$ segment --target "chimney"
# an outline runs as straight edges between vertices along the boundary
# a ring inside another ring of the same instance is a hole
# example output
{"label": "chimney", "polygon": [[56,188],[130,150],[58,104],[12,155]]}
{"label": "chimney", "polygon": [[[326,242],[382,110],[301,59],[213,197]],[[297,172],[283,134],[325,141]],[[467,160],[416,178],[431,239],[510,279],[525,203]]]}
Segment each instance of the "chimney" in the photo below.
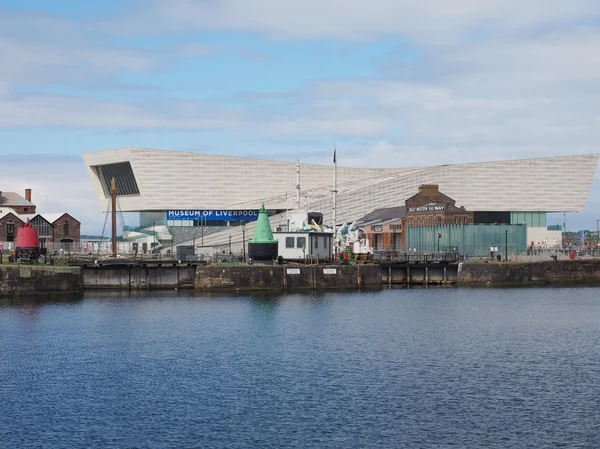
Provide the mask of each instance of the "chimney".
{"label": "chimney", "polygon": [[25,189],[25,199],[30,202],[31,202],[31,191],[33,190],[29,189]]}
{"label": "chimney", "polygon": [[436,184],[424,184],[419,187],[419,193],[421,193],[424,195],[428,196],[432,196],[439,193],[439,186]]}

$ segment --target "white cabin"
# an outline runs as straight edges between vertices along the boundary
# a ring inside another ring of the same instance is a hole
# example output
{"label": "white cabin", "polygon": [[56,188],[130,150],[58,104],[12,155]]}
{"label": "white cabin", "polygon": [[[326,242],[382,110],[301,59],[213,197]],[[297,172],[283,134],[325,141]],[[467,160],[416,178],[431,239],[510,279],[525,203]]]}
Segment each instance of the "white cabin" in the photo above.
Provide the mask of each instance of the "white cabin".
{"label": "white cabin", "polygon": [[333,256],[333,234],[329,232],[318,232],[312,231],[310,232],[274,232],[273,237],[278,240],[278,256],[281,256],[284,260],[293,261],[303,261],[306,259],[331,260]]}

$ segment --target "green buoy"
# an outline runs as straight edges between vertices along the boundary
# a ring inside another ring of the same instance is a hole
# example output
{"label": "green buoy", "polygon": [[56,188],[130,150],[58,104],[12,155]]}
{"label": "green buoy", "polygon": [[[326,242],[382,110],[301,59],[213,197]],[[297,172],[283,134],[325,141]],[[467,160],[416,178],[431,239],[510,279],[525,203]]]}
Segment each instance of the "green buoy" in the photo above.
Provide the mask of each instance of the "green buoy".
{"label": "green buoy", "polygon": [[251,261],[259,263],[266,263],[271,262],[277,258],[278,254],[278,240],[274,239],[267,212],[263,203],[259,211],[258,219],[257,220],[253,239],[249,240],[248,247],[248,253]]}

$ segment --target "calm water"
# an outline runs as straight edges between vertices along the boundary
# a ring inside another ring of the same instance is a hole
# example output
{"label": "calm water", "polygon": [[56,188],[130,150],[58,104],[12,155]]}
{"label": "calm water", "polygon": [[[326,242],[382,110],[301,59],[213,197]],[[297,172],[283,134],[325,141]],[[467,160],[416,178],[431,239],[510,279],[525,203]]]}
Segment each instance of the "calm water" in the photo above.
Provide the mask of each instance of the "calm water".
{"label": "calm water", "polygon": [[132,297],[91,295],[77,301],[20,306],[0,305],[0,448],[48,448],[337,447],[467,447],[471,448],[546,447],[600,447],[600,288],[565,289],[418,289],[349,294],[217,297],[175,296]]}

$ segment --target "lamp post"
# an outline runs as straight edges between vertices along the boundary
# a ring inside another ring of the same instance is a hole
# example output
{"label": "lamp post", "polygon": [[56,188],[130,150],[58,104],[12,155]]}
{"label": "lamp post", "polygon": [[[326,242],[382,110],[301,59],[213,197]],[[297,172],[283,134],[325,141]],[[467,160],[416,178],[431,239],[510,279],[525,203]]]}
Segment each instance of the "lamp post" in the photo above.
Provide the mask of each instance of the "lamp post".
{"label": "lamp post", "polygon": [[154,254],[154,250],[156,246],[156,232],[155,227],[156,223],[154,221],[153,223],[153,239],[154,241],[152,247],[152,254]]}
{"label": "lamp post", "polygon": [[563,215],[563,254],[567,245],[566,223],[566,212],[564,212]]}
{"label": "lamp post", "polygon": [[193,235],[193,250],[194,262],[195,260],[196,253],[195,248],[196,250],[195,243],[196,235],[196,231],[194,228]]}
{"label": "lamp post", "polygon": [[437,251],[439,254],[440,250],[440,245],[441,233],[438,232],[437,237]]}
{"label": "lamp post", "polygon": [[507,263],[508,259],[508,230],[505,230],[505,260]]}
{"label": "lamp post", "polygon": [[243,261],[245,264],[246,260],[246,255],[245,236],[245,222],[242,221],[241,226],[242,226],[243,242]]}

